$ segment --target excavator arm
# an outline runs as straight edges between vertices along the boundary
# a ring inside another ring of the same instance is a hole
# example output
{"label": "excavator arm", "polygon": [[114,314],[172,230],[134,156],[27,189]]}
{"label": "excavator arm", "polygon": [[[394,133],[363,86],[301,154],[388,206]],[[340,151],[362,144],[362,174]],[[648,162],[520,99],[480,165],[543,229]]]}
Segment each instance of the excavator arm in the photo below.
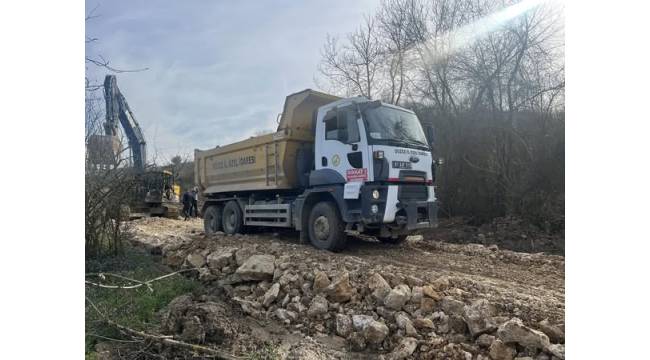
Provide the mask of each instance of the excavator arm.
{"label": "excavator arm", "polygon": [[146,163],[146,142],[141,129],[128,105],[125,98],[120,91],[117,85],[115,75],[106,75],[104,85],[104,92],[106,103],[106,121],[104,125],[105,134],[111,136],[117,136],[118,123],[122,125],[132,152],[134,168],[140,172],[144,171]]}

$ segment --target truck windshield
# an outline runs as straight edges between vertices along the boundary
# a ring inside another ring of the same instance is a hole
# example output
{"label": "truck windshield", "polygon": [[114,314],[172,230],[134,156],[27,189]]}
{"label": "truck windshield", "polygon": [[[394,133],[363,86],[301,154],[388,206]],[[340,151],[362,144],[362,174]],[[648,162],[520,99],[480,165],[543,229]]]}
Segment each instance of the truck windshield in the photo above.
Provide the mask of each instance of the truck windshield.
{"label": "truck windshield", "polygon": [[368,135],[368,140],[370,144],[385,144],[428,149],[429,147],[420,123],[415,114],[405,111],[384,106],[377,106],[379,107],[368,108],[363,111],[364,118]]}

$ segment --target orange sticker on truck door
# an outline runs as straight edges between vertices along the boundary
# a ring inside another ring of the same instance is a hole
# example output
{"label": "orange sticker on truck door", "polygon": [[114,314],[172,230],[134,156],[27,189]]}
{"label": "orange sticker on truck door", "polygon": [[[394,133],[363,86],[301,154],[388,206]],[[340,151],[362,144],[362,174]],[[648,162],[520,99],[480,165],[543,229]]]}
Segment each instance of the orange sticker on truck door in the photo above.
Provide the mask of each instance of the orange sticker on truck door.
{"label": "orange sticker on truck door", "polygon": [[346,172],[347,181],[349,182],[356,181],[366,181],[368,178],[367,168],[362,168],[360,169],[348,169]]}

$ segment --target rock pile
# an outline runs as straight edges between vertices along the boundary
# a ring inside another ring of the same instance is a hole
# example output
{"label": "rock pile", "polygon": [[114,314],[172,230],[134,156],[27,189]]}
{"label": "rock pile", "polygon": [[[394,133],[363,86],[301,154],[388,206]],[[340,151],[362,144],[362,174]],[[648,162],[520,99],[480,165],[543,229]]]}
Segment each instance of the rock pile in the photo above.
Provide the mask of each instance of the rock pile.
{"label": "rock pile", "polygon": [[[498,308],[487,299],[469,299],[464,291],[454,286],[453,279],[442,277],[421,279],[413,276],[402,276],[379,269],[369,273],[350,266],[332,263],[297,252],[289,255],[279,247],[263,250],[245,244],[240,247],[222,246],[213,240],[161,249],[166,263],[188,268],[198,268],[197,277],[209,286],[219,287],[245,314],[259,319],[276,320],[292,331],[311,335],[326,334],[344,338],[350,351],[367,351],[384,355],[388,359],[422,358],[431,359],[483,359],[506,360],[526,357],[538,360],[564,359],[564,336],[560,326],[545,321],[532,325],[526,325],[506,309]],[[167,321],[169,329],[181,329],[182,336],[201,340],[223,330],[210,329],[205,315],[186,312],[186,316],[170,316]]]}

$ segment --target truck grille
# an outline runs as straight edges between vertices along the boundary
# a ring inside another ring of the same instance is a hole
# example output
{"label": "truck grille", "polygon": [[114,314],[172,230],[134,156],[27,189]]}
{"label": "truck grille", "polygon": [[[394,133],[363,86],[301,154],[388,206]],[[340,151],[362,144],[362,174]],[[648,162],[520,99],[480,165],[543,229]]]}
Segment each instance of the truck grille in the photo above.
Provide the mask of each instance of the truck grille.
{"label": "truck grille", "polygon": [[422,184],[407,184],[399,186],[398,195],[398,200],[403,201],[426,201],[428,198],[428,190],[426,185]]}

